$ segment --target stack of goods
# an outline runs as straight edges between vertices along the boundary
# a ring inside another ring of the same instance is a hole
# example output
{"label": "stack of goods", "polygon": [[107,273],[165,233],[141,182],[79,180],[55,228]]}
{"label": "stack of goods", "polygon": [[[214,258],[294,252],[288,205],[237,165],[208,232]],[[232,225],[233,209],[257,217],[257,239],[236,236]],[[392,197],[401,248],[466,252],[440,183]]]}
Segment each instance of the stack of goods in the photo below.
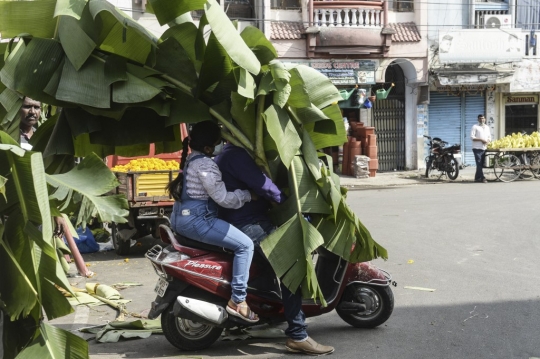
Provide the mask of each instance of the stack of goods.
{"label": "stack of goods", "polygon": [[498,140],[492,142],[488,145],[488,149],[526,148],[536,148],[540,147],[540,133],[536,131],[530,135],[518,133],[514,133]]}
{"label": "stack of goods", "polygon": [[160,171],[179,170],[179,162],[172,160],[167,161],[157,158],[140,158],[132,160],[128,163],[124,165],[118,165],[110,169],[114,172],[130,172],[153,171]]}
{"label": "stack of goods", "polygon": [[369,177],[375,177],[378,167],[377,148],[375,131],[375,127],[367,127],[361,122],[356,122],[350,121],[351,132],[351,136],[348,137],[349,141],[343,146],[343,164],[349,164],[343,166],[342,174],[346,175],[355,176],[355,170],[356,156],[361,155],[366,155],[369,159]]}
{"label": "stack of goods", "polygon": [[370,176],[369,167],[370,158],[366,156],[360,155],[356,155],[354,161],[354,171],[353,173],[354,177],[359,178],[367,178]]}

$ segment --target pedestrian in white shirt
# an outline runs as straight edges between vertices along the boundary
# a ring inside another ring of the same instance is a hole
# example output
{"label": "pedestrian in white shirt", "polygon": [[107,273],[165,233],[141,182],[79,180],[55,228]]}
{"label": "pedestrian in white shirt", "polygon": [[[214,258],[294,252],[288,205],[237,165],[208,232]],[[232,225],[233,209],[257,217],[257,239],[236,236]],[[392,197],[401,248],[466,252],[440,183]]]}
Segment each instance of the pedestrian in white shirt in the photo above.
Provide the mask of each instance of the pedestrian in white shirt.
{"label": "pedestrian in white shirt", "polygon": [[484,115],[480,114],[478,117],[478,124],[473,125],[471,132],[472,147],[475,158],[476,165],[475,182],[484,183],[488,183],[483,173],[483,166],[485,159],[485,153],[488,145],[491,141],[491,135],[489,127],[486,124],[486,120]]}

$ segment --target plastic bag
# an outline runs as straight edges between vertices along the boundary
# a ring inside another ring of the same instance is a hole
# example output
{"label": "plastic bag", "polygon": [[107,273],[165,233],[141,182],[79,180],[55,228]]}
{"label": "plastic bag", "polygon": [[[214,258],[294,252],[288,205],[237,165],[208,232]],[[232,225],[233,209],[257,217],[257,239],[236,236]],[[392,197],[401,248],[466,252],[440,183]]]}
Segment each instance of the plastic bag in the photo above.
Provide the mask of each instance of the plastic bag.
{"label": "plastic bag", "polygon": [[91,253],[96,252],[100,249],[99,245],[96,241],[90,229],[87,226],[84,230],[80,227],[76,229],[79,238],[73,238],[80,253]]}

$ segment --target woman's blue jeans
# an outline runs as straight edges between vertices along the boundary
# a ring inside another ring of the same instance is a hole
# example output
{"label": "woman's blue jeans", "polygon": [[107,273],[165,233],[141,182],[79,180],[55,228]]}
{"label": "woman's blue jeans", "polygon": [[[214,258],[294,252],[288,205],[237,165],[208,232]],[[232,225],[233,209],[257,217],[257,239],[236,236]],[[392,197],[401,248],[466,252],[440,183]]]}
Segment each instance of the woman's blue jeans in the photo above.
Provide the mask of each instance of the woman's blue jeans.
{"label": "woman's blue jeans", "polygon": [[189,238],[209,244],[226,248],[234,251],[233,270],[231,285],[232,291],[231,299],[236,303],[240,303],[244,301],[246,297],[246,290],[249,277],[249,271],[253,255],[254,245],[251,239],[237,228],[224,221],[217,218],[217,205],[211,200],[198,200],[190,199],[179,202],[175,202],[171,216],[171,224],[174,231]]}

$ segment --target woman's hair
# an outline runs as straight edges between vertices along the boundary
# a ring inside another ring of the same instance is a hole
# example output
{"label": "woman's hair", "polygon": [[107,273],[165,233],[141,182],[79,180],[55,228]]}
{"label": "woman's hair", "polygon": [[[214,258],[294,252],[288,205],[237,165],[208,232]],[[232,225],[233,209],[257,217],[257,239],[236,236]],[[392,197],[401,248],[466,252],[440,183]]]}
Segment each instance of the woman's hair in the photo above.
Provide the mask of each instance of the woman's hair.
{"label": "woman's hair", "polygon": [[183,171],[188,153],[188,147],[199,152],[204,152],[204,146],[213,147],[221,137],[221,129],[217,123],[210,121],[205,121],[194,124],[192,127],[188,137],[184,138],[183,142],[182,155],[180,165],[180,171],[177,177],[167,185],[166,189],[173,198],[178,201],[180,200],[183,182]]}
{"label": "woman's hair", "polygon": [[190,132],[190,136],[189,147],[193,150],[203,152],[204,147],[207,146],[211,147],[215,145],[217,141],[221,139],[221,130],[218,124],[214,122],[210,121],[205,121],[194,124]]}

